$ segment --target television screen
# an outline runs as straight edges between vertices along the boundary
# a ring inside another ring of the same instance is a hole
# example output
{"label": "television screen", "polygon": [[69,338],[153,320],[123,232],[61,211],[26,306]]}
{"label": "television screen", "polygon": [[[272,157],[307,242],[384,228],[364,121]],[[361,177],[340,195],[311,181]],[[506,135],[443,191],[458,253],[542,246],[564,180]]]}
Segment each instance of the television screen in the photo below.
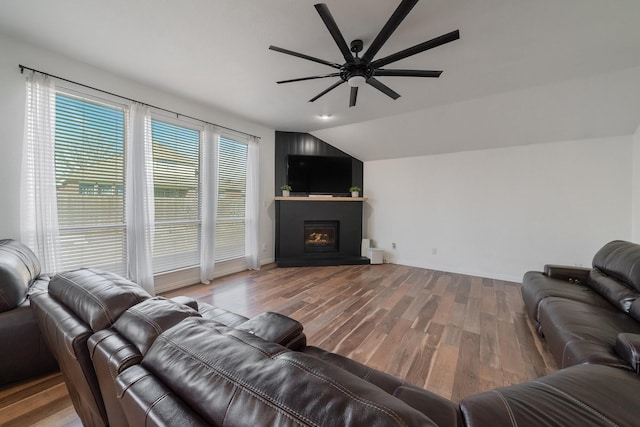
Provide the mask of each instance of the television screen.
{"label": "television screen", "polygon": [[287,183],[292,187],[292,192],[296,193],[317,194],[348,194],[352,179],[352,160],[348,157],[338,157],[295,155],[288,155]]}

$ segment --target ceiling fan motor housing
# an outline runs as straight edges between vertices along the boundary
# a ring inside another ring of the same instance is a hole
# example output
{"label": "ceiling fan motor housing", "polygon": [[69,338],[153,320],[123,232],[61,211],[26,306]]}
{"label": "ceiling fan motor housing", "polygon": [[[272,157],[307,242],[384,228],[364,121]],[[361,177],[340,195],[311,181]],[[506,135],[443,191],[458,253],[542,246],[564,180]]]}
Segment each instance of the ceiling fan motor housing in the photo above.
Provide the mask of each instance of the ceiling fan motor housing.
{"label": "ceiling fan motor housing", "polygon": [[355,77],[361,77],[365,80],[360,79],[362,83],[369,79],[373,74],[373,68],[368,64],[363,62],[358,58],[353,62],[344,64],[340,71],[340,78],[345,81],[349,82],[351,86],[350,78]]}

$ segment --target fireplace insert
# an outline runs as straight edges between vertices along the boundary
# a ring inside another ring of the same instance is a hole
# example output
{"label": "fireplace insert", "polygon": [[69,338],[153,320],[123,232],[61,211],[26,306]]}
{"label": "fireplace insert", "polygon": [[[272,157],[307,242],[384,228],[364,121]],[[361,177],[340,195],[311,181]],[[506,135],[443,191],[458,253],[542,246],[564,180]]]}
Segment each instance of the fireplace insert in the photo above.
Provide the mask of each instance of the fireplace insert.
{"label": "fireplace insert", "polygon": [[304,252],[338,252],[339,248],[339,221],[304,221],[304,232],[303,236],[304,240]]}

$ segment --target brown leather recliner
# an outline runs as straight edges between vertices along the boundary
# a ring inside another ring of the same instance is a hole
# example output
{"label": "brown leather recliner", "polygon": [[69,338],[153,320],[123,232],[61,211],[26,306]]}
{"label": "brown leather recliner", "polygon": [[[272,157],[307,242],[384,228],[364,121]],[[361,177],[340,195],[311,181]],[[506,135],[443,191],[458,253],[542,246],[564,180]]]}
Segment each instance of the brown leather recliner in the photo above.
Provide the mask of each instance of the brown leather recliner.
{"label": "brown leather recliner", "polygon": [[151,297],[139,286],[114,274],[90,269],[81,269],[55,275],[51,280],[47,289],[32,295],[32,306],[36,320],[44,336],[49,347],[59,364],[75,409],[84,426],[108,426],[108,421],[104,405],[88,349],[87,340],[95,332],[110,327],[126,309]]}
{"label": "brown leather recliner", "polygon": [[191,301],[188,307],[180,297],[170,300],[156,296],[126,310],[111,328],[97,332],[88,341],[89,349],[105,405],[110,426],[130,426],[121,405],[120,396],[116,389],[116,378],[124,371],[140,363],[155,340],[159,335],[188,317],[205,318],[221,326],[234,327],[271,342],[275,342],[296,349],[304,348],[307,339],[302,331],[302,325],[294,320],[276,313],[263,313],[250,319],[204,303]]}
{"label": "brown leather recliner", "polygon": [[46,285],[50,277],[40,275],[40,263],[34,253],[22,243],[11,239],[0,240],[0,385],[16,382],[55,371],[58,367],[55,359],[48,349],[35,321],[30,305],[29,294],[39,287]]}
{"label": "brown leather recliner", "polygon": [[[118,323],[120,329],[127,330],[127,324],[133,318],[142,318],[147,320],[146,326],[135,331],[143,339],[148,339],[188,316],[203,317],[224,325],[251,328],[253,333],[266,334],[284,330],[272,328],[278,322],[269,316],[269,323],[248,319],[243,316],[203,303],[199,303],[188,297],[177,297],[169,300],[159,297],[153,298],[139,286],[117,275],[92,269],[81,269],[58,274],[52,278],[48,287],[43,287],[32,295],[34,315],[52,352],[59,363],[75,409],[85,426],[128,426],[116,396],[113,392],[114,376],[128,367],[139,362],[141,354],[139,349],[116,339],[112,327],[125,312],[127,317]],[[296,324],[281,338],[292,344],[303,346],[306,342],[301,325]],[[152,312],[145,312],[143,307],[152,307]],[[139,303],[151,300],[150,304],[144,306]]]}
{"label": "brown leather recliner", "polygon": [[623,241],[612,241],[603,246],[595,255],[592,269],[553,265],[545,266],[544,272],[527,272],[523,278],[522,293],[526,308],[539,333],[545,337],[551,351],[560,367],[567,367],[578,364],[587,363],[607,365],[623,369],[632,369],[626,356],[627,351],[633,353],[640,343],[640,245]]}

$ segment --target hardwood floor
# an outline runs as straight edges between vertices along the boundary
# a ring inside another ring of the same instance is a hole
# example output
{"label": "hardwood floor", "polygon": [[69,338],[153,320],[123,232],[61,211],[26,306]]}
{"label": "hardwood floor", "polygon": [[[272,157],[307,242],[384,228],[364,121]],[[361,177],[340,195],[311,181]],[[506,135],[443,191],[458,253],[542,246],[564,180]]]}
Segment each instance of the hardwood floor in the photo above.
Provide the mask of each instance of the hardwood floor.
{"label": "hardwood floor", "polygon": [[[552,357],[526,317],[518,283],[514,283],[390,264],[357,266],[289,268],[266,268],[258,272],[244,272],[218,279],[208,286],[196,285],[171,292],[164,296],[189,295],[199,300],[250,317],[265,311],[280,312],[302,322],[308,338],[308,343],[352,358],[358,361],[405,379],[409,382],[456,401],[467,395],[536,378],[558,369]],[[0,426],[40,425],[53,426],[80,426],[74,412],[60,375],[54,375],[0,391]]]}

